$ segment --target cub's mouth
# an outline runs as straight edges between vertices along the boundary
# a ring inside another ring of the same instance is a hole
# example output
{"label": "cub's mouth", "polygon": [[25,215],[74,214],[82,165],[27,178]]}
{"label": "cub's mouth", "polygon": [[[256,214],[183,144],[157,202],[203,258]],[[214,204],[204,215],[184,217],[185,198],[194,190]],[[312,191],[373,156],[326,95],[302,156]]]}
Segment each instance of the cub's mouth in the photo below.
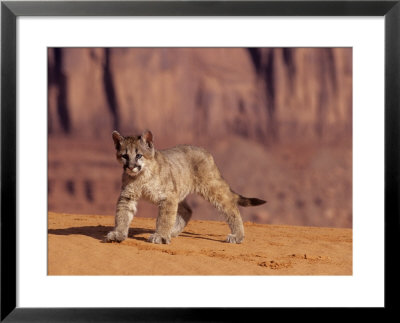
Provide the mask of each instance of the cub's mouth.
{"label": "cub's mouth", "polygon": [[136,174],[140,171],[142,167],[140,165],[136,165],[132,168],[125,166],[124,165],[124,169],[129,173],[132,174]]}

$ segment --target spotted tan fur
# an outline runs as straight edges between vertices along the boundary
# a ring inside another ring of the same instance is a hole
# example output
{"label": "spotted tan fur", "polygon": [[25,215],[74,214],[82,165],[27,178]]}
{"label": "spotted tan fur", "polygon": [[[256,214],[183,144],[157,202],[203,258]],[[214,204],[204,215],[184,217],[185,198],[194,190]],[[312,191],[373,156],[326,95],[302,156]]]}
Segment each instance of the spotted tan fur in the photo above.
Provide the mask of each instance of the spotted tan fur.
{"label": "spotted tan fur", "polygon": [[152,132],[148,131],[139,136],[123,137],[115,130],[112,135],[115,144],[117,160],[123,165],[122,188],[117,204],[114,230],[108,233],[106,241],[116,241],[121,242],[127,238],[130,223],[137,211],[137,201],[142,198],[159,206],[155,233],[150,236],[148,240],[153,243],[170,243],[172,237],[178,236],[187,224],[190,219],[192,211],[184,199],[191,193],[197,193],[210,202],[224,215],[231,231],[227,238],[227,242],[234,243],[241,243],[244,237],[244,229],[238,206],[249,206],[262,204],[266,202],[255,198],[246,198],[232,191],[221,175],[210,153],[202,148],[188,145],[182,145],[169,149],[159,151],[154,148]]}

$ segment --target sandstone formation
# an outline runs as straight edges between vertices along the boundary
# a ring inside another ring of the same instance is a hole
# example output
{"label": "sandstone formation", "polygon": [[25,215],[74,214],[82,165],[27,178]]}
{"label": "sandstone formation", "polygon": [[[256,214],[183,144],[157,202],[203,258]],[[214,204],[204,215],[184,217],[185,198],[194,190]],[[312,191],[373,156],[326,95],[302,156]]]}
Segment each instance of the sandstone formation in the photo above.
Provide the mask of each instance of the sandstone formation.
{"label": "sandstone formation", "polygon": [[225,136],[235,134],[264,143],[295,139],[300,136],[304,139],[332,139],[351,135],[352,115],[352,53],[350,48],[200,48],[70,48],[58,49],[49,49],[49,133],[90,138],[108,135],[116,127],[123,133],[131,133],[149,127],[167,142],[185,138],[189,142],[200,136]]}
{"label": "sandstone formation", "polygon": [[[268,200],[268,204],[257,208],[242,209],[244,220],[264,223],[352,227],[352,48],[48,48],[48,77],[49,83],[48,104],[49,156],[49,211],[113,215],[120,184],[120,166],[115,162],[111,133],[115,129],[124,134],[136,134],[147,128],[153,131],[157,149],[185,143],[203,146],[212,152],[223,175],[235,190],[249,196],[253,195]],[[191,196],[190,201],[198,219],[218,219],[216,212],[207,203]],[[141,216],[156,215],[156,209],[143,204]]]}

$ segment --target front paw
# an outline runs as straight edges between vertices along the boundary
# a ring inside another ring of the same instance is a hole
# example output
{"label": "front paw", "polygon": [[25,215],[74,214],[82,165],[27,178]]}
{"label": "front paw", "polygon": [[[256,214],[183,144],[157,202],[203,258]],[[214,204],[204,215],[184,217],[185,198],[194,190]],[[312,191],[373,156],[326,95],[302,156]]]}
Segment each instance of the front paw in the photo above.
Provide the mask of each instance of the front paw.
{"label": "front paw", "polygon": [[226,242],[230,243],[234,243],[239,244],[243,241],[244,237],[245,236],[239,235],[241,236],[238,236],[234,234],[229,234],[227,237],[227,238]]}
{"label": "front paw", "polygon": [[127,235],[117,231],[112,231],[108,233],[105,240],[107,242],[113,242],[113,241],[117,242],[121,242],[127,238]]}
{"label": "front paw", "polygon": [[163,237],[159,234],[157,233],[155,233],[151,235],[150,236],[148,239],[149,242],[157,244],[169,244],[170,242],[170,238],[168,237]]}

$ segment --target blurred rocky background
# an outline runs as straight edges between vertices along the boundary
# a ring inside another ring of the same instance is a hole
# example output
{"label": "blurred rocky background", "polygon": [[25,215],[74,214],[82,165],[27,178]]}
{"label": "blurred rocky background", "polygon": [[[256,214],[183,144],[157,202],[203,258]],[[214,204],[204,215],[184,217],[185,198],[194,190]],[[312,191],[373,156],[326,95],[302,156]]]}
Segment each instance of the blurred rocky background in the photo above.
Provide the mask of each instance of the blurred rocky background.
{"label": "blurred rocky background", "polygon": [[[121,166],[116,162],[111,132],[115,129],[124,135],[138,134],[149,128],[154,134],[156,148],[161,149],[180,144],[201,145],[212,153],[222,173],[233,189],[245,196],[267,199],[268,203],[259,207],[241,208],[243,220],[260,223],[341,227],[352,227],[352,48],[48,48],[48,211],[69,213],[113,215],[120,188]],[[210,204],[195,196],[190,196],[189,203],[194,210],[194,219],[222,219]],[[157,208],[141,201],[138,216],[157,216]]]}

